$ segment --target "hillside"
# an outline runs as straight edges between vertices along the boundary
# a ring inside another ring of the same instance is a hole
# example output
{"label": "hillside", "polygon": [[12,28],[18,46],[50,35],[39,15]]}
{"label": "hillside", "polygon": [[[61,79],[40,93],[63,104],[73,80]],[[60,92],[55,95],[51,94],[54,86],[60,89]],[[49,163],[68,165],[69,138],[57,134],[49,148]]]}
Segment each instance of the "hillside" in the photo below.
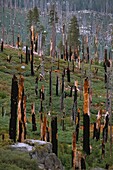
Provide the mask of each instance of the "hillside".
{"label": "hillside", "polygon": [[[4,154],[4,155],[11,154],[6,148],[7,145],[12,142],[9,139],[9,124],[11,108],[11,90],[12,78],[14,74],[17,76],[18,81],[21,74],[24,76],[24,86],[25,94],[27,98],[26,108],[27,122],[27,139],[41,139],[40,120],[40,113],[41,101],[39,95],[39,91],[44,84],[44,90],[45,98],[43,102],[43,115],[47,115],[46,116],[50,126],[51,122],[51,118],[54,116],[57,116],[58,126],[58,156],[65,168],[67,170],[71,169],[72,155],[72,135],[75,130],[75,125],[72,119],[72,111],[74,96],[74,90],[72,93],[72,97],[70,97],[70,87],[74,85],[75,81],[78,81],[78,85],[77,106],[80,110],[80,118],[79,139],[76,145],[78,151],[84,155],[83,150],[83,85],[85,77],[91,77],[92,97],[92,102],[90,108],[90,138],[91,154],[86,157],[86,164],[87,170],[93,168],[100,167],[105,168],[106,164],[113,166],[113,155],[109,158],[110,152],[110,140],[108,134],[108,141],[105,145],[105,158],[101,159],[102,153],[101,155],[102,150],[101,146],[102,142],[102,132],[99,141],[93,140],[93,125],[97,118],[97,114],[100,109],[104,110],[101,123],[101,133],[103,128],[104,117],[106,106],[106,90],[104,80],[104,70],[103,63],[98,64],[94,62],[91,66],[87,63],[81,63],[81,69],[79,69],[76,61],[74,64],[74,73],[73,70],[73,63],[60,59],[59,62],[59,71],[58,68],[58,58],[54,59],[50,57],[44,57],[42,61],[42,58],[36,55],[34,57],[34,69],[35,75],[31,77],[30,62],[25,65],[25,54],[20,50],[16,49],[6,46],[3,52],[0,52],[0,56],[1,60],[0,65],[0,123],[0,133],[2,138],[4,133],[4,140],[0,139],[0,152]],[[61,95],[62,75],[64,72],[64,67],[67,71],[68,66],[70,70],[70,82],[67,81],[67,72],[66,70],[64,80],[65,84],[64,91],[65,95],[64,102],[64,108],[62,113],[61,106]],[[35,108],[36,122],[37,130],[33,132],[32,129],[31,110],[31,106],[34,102]],[[49,73],[52,69],[52,103],[50,107],[49,103]],[[36,96],[35,91],[35,81],[37,77],[39,78],[41,73],[45,77],[39,80],[38,81],[38,96]],[[56,96],[56,79],[57,75],[59,78],[59,87],[58,96]],[[13,167],[13,162],[12,164],[8,157],[6,162],[10,162],[14,170],[18,167]],[[7,55],[11,56],[11,61],[7,63]],[[62,130],[62,123],[61,123],[64,118],[64,130]],[[2,162],[1,167],[3,166],[3,162],[6,157],[0,160]],[[24,55],[23,56],[22,63],[21,62],[20,54]],[[28,164],[29,159],[30,158],[26,158],[26,164]],[[24,165],[17,169],[25,169]],[[97,68],[98,70],[97,74],[94,73]],[[32,165],[28,165],[27,170],[31,169],[28,166]],[[66,115],[63,117],[63,111]]]}

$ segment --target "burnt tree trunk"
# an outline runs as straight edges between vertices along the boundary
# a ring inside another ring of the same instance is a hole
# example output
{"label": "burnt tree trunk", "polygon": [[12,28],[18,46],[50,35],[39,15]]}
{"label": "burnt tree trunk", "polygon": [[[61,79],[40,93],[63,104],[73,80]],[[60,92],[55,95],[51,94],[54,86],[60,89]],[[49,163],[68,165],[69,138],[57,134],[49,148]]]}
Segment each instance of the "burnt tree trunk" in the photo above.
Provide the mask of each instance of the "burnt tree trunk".
{"label": "burnt tree trunk", "polygon": [[53,154],[54,152],[57,156],[58,154],[58,141],[57,137],[58,139],[57,130],[57,117],[52,117],[51,126],[51,134],[52,136],[51,137],[52,141],[51,139],[52,144],[52,148]]}
{"label": "burnt tree trunk", "polygon": [[20,76],[19,82],[18,95],[18,142],[23,142],[24,140],[25,138],[26,140],[26,110],[25,106],[26,104],[26,100],[24,94],[24,80],[23,76]]}
{"label": "burnt tree trunk", "polygon": [[71,47],[70,45],[69,52],[69,59],[71,63],[71,59],[72,53]]}
{"label": "burnt tree trunk", "polygon": [[104,119],[105,123],[104,121],[103,135],[103,139],[104,143],[106,143],[108,139],[108,131],[109,119],[109,115],[107,113],[105,116],[105,121]]}
{"label": "burnt tree trunk", "polygon": [[56,96],[58,96],[58,88],[59,84],[58,77],[57,75],[56,84]]}
{"label": "burnt tree trunk", "polygon": [[73,86],[71,86],[70,93],[69,97],[72,97],[72,94]]}
{"label": "burnt tree trunk", "polygon": [[28,64],[28,46],[26,46],[26,58],[25,63]]}
{"label": "burnt tree trunk", "polygon": [[67,71],[67,82],[70,82],[70,70],[68,66]]}
{"label": "burnt tree trunk", "polygon": [[34,75],[33,62],[34,57],[33,56],[33,41],[31,41],[31,76],[35,76]]}
{"label": "burnt tree trunk", "polygon": [[47,120],[46,116],[44,114],[43,127],[43,141],[46,141],[46,132]]}
{"label": "burnt tree trunk", "polygon": [[36,123],[35,110],[34,104],[32,104],[31,107],[32,119],[32,131],[36,131],[37,130]]}
{"label": "burnt tree trunk", "polygon": [[73,132],[72,141],[72,166],[73,170],[77,169],[76,168],[76,134],[77,133]]}
{"label": "burnt tree trunk", "polygon": [[72,120],[73,120],[76,125],[77,110],[77,89],[75,85],[74,87],[74,97],[73,110]]}
{"label": "burnt tree trunk", "polygon": [[87,61],[89,64],[89,47],[87,47]]}
{"label": "burnt tree trunk", "polygon": [[19,49],[20,45],[20,38],[21,37],[17,36],[17,46]]}
{"label": "burnt tree trunk", "polygon": [[89,82],[87,77],[84,82],[84,105],[83,112],[84,110],[83,119],[83,150],[88,156],[90,153],[90,143],[89,139],[90,135],[90,125],[89,110]]}
{"label": "burnt tree trunk", "polygon": [[17,113],[18,99],[18,86],[17,77],[14,75],[12,79],[12,83],[11,94],[11,115],[9,129],[9,138],[13,140],[15,143],[16,141],[16,137],[17,123]]}

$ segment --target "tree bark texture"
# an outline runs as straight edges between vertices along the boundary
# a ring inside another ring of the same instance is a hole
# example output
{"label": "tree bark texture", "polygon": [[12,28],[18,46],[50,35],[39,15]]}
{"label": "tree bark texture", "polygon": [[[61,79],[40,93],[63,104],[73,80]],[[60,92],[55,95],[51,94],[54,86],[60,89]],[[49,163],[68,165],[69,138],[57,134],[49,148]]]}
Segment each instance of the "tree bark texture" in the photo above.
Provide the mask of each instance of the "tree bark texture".
{"label": "tree bark texture", "polygon": [[51,138],[52,146],[53,154],[54,152],[57,156],[58,154],[58,141],[57,128],[57,117],[52,117],[51,124]]}
{"label": "tree bark texture", "polygon": [[16,137],[17,123],[17,113],[18,99],[18,84],[17,77],[14,75],[12,79],[12,83],[11,94],[11,115],[9,129],[9,138],[13,140],[15,143],[16,141]]}
{"label": "tree bark texture", "polygon": [[89,110],[89,82],[87,77],[84,82],[84,100],[83,113],[84,111],[83,118],[83,151],[87,154],[89,155],[90,153],[90,143],[89,139],[90,135],[90,125]]}
{"label": "tree bark texture", "polygon": [[19,81],[18,96],[18,140],[19,142],[23,142],[24,140],[25,138],[26,140],[26,106],[25,108],[26,104],[26,99],[24,95],[24,77],[22,76],[20,76]]}

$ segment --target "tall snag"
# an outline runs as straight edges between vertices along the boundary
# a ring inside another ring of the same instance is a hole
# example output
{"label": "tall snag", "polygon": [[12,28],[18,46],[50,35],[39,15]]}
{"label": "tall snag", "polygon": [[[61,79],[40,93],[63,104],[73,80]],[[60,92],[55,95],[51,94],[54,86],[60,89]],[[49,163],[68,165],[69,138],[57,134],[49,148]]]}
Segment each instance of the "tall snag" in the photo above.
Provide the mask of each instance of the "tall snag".
{"label": "tall snag", "polygon": [[83,113],[84,111],[83,118],[83,150],[86,154],[90,154],[90,143],[89,139],[90,135],[90,125],[89,110],[89,82],[87,77],[84,82],[84,100]]}
{"label": "tall snag", "polygon": [[52,117],[51,124],[51,136],[52,148],[53,154],[54,152],[57,156],[58,150],[58,141],[57,137],[58,139],[57,130],[57,117]]}
{"label": "tall snag", "polygon": [[102,110],[99,110],[98,113],[96,123],[94,123],[94,129],[93,138],[96,138],[97,142],[100,138],[100,134],[101,122],[102,114]]}
{"label": "tall snag", "polygon": [[24,95],[24,77],[22,76],[20,76],[19,81],[18,96],[18,140],[19,142],[23,142],[24,140],[25,138],[26,140],[26,97]]}
{"label": "tall snag", "polygon": [[17,77],[14,75],[12,79],[12,83],[11,94],[11,115],[9,129],[9,138],[13,140],[15,143],[16,141],[16,136],[17,122],[17,112],[18,98],[18,84]]}
{"label": "tall snag", "polygon": [[72,141],[72,166],[73,170],[77,169],[76,168],[76,134],[77,133],[73,132]]}
{"label": "tall snag", "polygon": [[26,56],[25,63],[28,64],[28,46],[26,44]]}
{"label": "tall snag", "polygon": [[109,118],[109,113],[107,111],[105,115],[104,121],[103,134],[103,139],[104,143],[107,142],[108,138],[108,132]]}
{"label": "tall snag", "polygon": [[33,103],[31,106],[32,119],[32,131],[36,131],[37,130],[36,123],[35,110],[35,105]]}
{"label": "tall snag", "polygon": [[34,57],[33,56],[33,41],[31,41],[31,59],[30,57],[31,65],[31,76],[35,76],[34,75],[33,62]]}

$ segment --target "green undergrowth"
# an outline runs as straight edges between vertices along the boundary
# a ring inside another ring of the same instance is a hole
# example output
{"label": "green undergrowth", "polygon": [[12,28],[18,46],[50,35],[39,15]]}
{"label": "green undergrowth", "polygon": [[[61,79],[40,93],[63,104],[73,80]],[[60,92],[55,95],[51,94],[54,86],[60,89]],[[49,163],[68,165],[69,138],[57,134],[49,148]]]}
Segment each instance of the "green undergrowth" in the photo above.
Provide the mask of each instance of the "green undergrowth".
{"label": "green undergrowth", "polygon": [[[19,76],[22,75],[24,76],[24,86],[25,94],[27,97],[27,104],[26,108],[27,120],[27,138],[40,139],[40,106],[39,91],[42,85],[44,85],[45,93],[45,99],[43,102],[43,114],[47,114],[50,110],[51,114],[48,118],[49,126],[51,123],[51,119],[52,115],[56,115],[58,118],[58,155],[64,166],[66,170],[70,170],[72,163],[71,159],[72,149],[72,134],[75,129],[75,125],[73,123],[71,119],[74,96],[69,97],[70,91],[70,86],[75,84],[73,83],[78,80],[78,88],[81,89],[81,83],[83,84],[85,77],[89,76],[89,64],[84,64],[82,74],[81,76],[81,71],[76,66],[74,72],[72,72],[72,62],[69,63],[70,71],[71,82],[67,82],[67,73],[65,73],[65,92],[67,96],[64,99],[65,114],[64,123],[65,128],[63,132],[61,121],[63,114],[61,110],[61,89],[62,75],[64,68],[68,68],[68,61],[60,60],[59,68],[59,72],[56,72],[58,65],[58,60],[56,59],[53,61],[51,57],[44,57],[44,64],[43,68],[38,66],[42,64],[42,60],[39,56],[34,56],[34,61],[35,61],[34,65],[35,75],[31,77],[30,64],[31,63],[25,64],[25,54],[23,54],[23,63],[21,63],[18,54],[18,50],[12,49],[8,49],[6,48],[3,53],[0,53],[1,62],[0,63],[0,124],[0,139],[1,143],[7,143],[9,140],[9,126],[10,112],[11,86],[13,74],[15,74],[19,81]],[[104,68],[102,64],[93,64],[91,67],[91,84],[93,97],[91,106],[90,110],[91,114],[90,119],[90,123],[93,124],[96,120],[96,116],[99,109],[105,109],[106,95],[106,91],[104,83]],[[2,161],[3,159],[1,157],[0,168],[6,166],[5,170],[10,170],[11,168],[15,170],[25,169],[30,170],[31,166],[33,170],[36,164],[35,159],[33,164],[33,160],[29,160],[29,158],[24,155],[19,159],[18,153],[16,156],[12,156],[12,160],[8,157],[6,160]],[[99,163],[101,152],[100,143],[95,141],[91,139],[92,151],[91,155],[86,158],[87,165],[87,169],[94,167],[105,167],[105,162],[102,166],[102,161]],[[77,103],[80,110],[80,123],[79,140],[77,143],[77,149],[82,152],[83,134],[83,127],[82,129],[83,121],[83,92],[78,91],[78,99]],[[37,128],[37,132],[32,132],[31,107],[31,103],[35,103],[35,109]],[[52,107],[49,106],[49,73],[52,68]],[[38,81],[38,98],[35,94],[35,81],[36,77],[42,73],[44,73],[45,80]],[[59,76],[60,83],[59,84],[59,94],[60,95],[56,96],[56,77]],[[3,150],[6,155],[10,154],[15,155],[15,152],[11,153],[11,151],[2,149],[0,153],[4,159],[5,159],[5,156],[3,157]],[[109,143],[105,146],[108,147],[108,152],[106,152],[106,156],[105,161],[112,165],[110,161],[113,157],[109,160],[106,158],[109,154]],[[8,55],[12,56],[10,64],[7,61],[7,57]],[[98,67],[98,71],[97,75],[94,75],[94,69]],[[5,136],[5,140],[2,142],[2,134],[6,135]],[[24,165],[19,162],[25,159]],[[4,107],[3,117],[2,115],[2,107]],[[21,66],[25,66],[25,69],[22,69]],[[86,69],[86,75],[84,74]],[[7,168],[9,164],[9,169]],[[75,62],[75,66],[77,65]],[[30,165],[30,161],[32,162]]]}

